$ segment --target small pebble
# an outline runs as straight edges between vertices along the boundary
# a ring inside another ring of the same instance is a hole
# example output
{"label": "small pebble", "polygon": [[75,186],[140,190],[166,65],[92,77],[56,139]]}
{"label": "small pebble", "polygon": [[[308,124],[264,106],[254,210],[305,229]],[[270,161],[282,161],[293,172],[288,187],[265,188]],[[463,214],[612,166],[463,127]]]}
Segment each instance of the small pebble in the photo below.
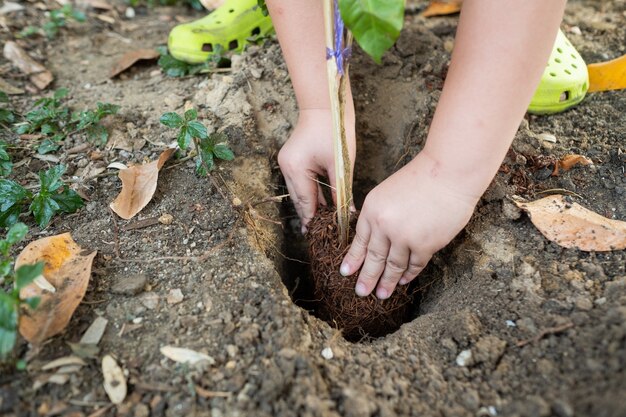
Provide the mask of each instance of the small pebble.
{"label": "small pebble", "polygon": [[537,135],[537,138],[544,141],[552,143],[556,143],[557,141],[557,139],[555,135],[548,133],[542,133]]}
{"label": "small pebble", "polygon": [[133,19],[134,18],[136,14],[134,8],[130,7],[127,7],[125,11],[125,17],[129,19]]}
{"label": "small pebble", "polygon": [[329,347],[327,347],[323,349],[321,353],[322,357],[328,360],[332,359],[334,356],[334,354],[331,348]]}
{"label": "small pebble", "polygon": [[458,366],[462,366],[462,367],[470,365],[472,362],[472,354],[471,350],[467,349],[469,350],[464,350],[460,352],[456,359],[456,363]]}
{"label": "small pebble", "polygon": [[507,326],[510,327],[516,327],[516,323],[515,322],[511,320],[507,320],[506,323]]}
{"label": "small pebble", "polygon": [[167,300],[168,304],[173,305],[177,304],[183,301],[184,297],[182,291],[178,288],[170,290],[170,291],[167,297]]}
{"label": "small pebble", "polygon": [[173,216],[170,214],[166,214],[168,213],[161,215],[158,220],[161,224],[168,225],[172,224],[173,222]]}

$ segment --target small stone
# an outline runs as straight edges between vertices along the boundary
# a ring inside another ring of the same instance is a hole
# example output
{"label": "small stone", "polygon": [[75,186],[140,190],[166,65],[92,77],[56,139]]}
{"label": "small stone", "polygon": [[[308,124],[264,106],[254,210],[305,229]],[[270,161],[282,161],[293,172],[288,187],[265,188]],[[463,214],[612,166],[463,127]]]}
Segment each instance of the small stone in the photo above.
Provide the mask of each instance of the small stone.
{"label": "small stone", "polygon": [[170,291],[167,297],[167,300],[168,304],[173,305],[177,304],[183,301],[184,297],[182,291],[178,288],[170,290]]}
{"label": "small stone", "polygon": [[174,219],[172,215],[167,213],[162,215],[161,215],[158,220],[160,224],[168,225],[172,224]]}
{"label": "small stone", "polygon": [[322,357],[328,360],[332,359],[334,356],[334,354],[331,348],[329,347],[327,347],[323,349],[321,353]]}
{"label": "small stone", "polygon": [[582,35],[582,33],[581,29],[577,26],[572,26],[569,30],[569,32],[575,35]]}
{"label": "small stone", "polygon": [[522,213],[521,214],[521,209],[519,208],[514,204],[507,200],[503,200],[502,211],[504,217],[510,220],[517,220],[521,217]]}
{"label": "small stone", "polygon": [[574,417],[574,410],[570,404],[562,400],[556,400],[552,405],[552,410],[554,414],[558,417]]}
{"label": "small stone", "polygon": [[473,363],[472,352],[472,351],[468,349],[469,350],[464,350],[460,352],[455,361],[457,365],[462,367],[469,366]]}
{"label": "small stone", "polygon": [[125,17],[129,19],[133,19],[134,18],[136,14],[134,8],[130,7],[127,7],[125,11]]}
{"label": "small stone", "polygon": [[592,309],[593,307],[593,303],[588,297],[580,296],[574,300],[574,304],[577,309],[584,311],[588,311]]}
{"label": "small stone", "polygon": [[233,206],[237,207],[242,205],[242,201],[237,197],[233,198],[232,202]]}
{"label": "small stone", "polygon": [[557,139],[555,135],[548,133],[542,133],[537,135],[537,138],[543,141],[549,142],[552,143],[557,143]]}
{"label": "small stone", "polygon": [[134,324],[138,324],[142,323],[143,319],[142,317],[137,317],[132,320],[133,325]]}
{"label": "small stone", "polygon": [[134,411],[134,417],[149,417],[150,413],[148,406],[142,403],[139,403],[135,406]]}
{"label": "small stone", "polygon": [[606,297],[602,297],[595,300],[594,303],[599,306],[605,304],[607,300]]}
{"label": "small stone", "polygon": [[250,72],[252,76],[256,79],[260,79],[262,75],[262,71],[256,68],[250,68]]}
{"label": "small stone", "polygon": [[129,295],[136,295],[140,293],[144,288],[147,282],[147,277],[143,274],[137,274],[135,275],[119,277],[113,285],[110,291],[116,294]]}
{"label": "small stone", "polygon": [[506,323],[507,327],[516,327],[516,323],[515,322],[511,320],[507,320]]}
{"label": "small stone", "polygon": [[153,292],[149,292],[142,295],[139,300],[142,305],[148,309],[152,310],[156,308],[158,306],[159,300],[159,295]]}

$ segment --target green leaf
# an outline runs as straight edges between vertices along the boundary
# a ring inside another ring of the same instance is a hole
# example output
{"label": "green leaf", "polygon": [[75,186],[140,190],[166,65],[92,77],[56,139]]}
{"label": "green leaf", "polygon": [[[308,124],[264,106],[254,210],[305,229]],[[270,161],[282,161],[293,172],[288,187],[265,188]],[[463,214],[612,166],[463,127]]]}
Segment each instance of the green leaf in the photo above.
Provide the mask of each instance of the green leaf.
{"label": "green leaf", "polygon": [[197,121],[190,121],[187,125],[187,130],[191,136],[200,139],[204,139],[208,137],[207,130],[207,128],[201,123]]}
{"label": "green leaf", "polygon": [[10,296],[0,291],[0,359],[6,358],[13,350],[16,340],[17,333],[16,333],[18,321],[17,308],[17,302]]}
{"label": "green leaf", "polygon": [[183,126],[184,122],[183,118],[181,118],[181,116],[174,112],[168,112],[164,114],[163,114],[160,119],[160,123],[168,127],[173,128],[178,128],[182,126]]}
{"label": "green leaf", "polygon": [[10,245],[14,245],[24,239],[28,232],[28,228],[25,224],[21,223],[17,223],[12,225],[7,233],[6,240]]}
{"label": "green leaf", "polygon": [[170,55],[162,55],[159,59],[158,64],[161,68],[168,76],[175,77],[181,77],[187,75],[190,65],[184,62],[177,60]]}
{"label": "green leaf", "polygon": [[[8,330],[1,326],[0,327],[0,359],[4,359],[12,352],[16,342],[17,338],[17,334],[16,330]],[[17,318],[14,319],[17,321]]]}
{"label": "green leaf", "polygon": [[22,301],[32,310],[34,310],[40,305],[41,299],[40,297],[29,297]]}
{"label": "green leaf", "polygon": [[99,124],[94,125],[90,126],[86,129],[86,133],[89,141],[96,143],[96,145],[101,146],[106,144],[108,137],[108,132],[105,127]]}
{"label": "green leaf", "polygon": [[75,21],[80,22],[85,22],[86,20],[86,15],[82,12],[78,10],[73,9],[71,13],[71,16]]}
{"label": "green leaf", "polygon": [[66,185],[61,193],[55,194],[52,195],[52,199],[57,203],[61,211],[67,213],[72,213],[85,205],[82,199],[75,191],[70,189]]}
{"label": "green leaf", "polygon": [[234,154],[230,148],[225,144],[216,144],[213,152],[215,156],[216,157],[220,159],[230,161],[234,159]]}
{"label": "green leaf", "polygon": [[377,63],[381,63],[381,58],[385,51],[392,47],[399,36],[404,20],[404,0],[338,0],[340,11],[346,25],[352,32],[355,39],[364,51],[370,55]]}
{"label": "green leaf", "polygon": [[5,103],[9,102],[9,98],[7,94],[3,91],[0,91],[0,103]]}
{"label": "green leaf", "polygon": [[100,118],[101,118],[108,115],[113,115],[117,114],[121,107],[121,106],[109,103],[104,103],[98,102],[97,105],[97,113]]}
{"label": "green leaf", "polygon": [[51,219],[60,209],[59,204],[54,200],[53,200],[49,194],[44,194],[40,193],[35,196],[29,208],[32,212],[35,219],[40,228],[45,228],[49,223]]}
{"label": "green leaf", "polygon": [[207,176],[209,172],[213,169],[214,165],[213,154],[212,152],[208,152],[201,147],[199,155],[195,160],[196,166],[196,173],[201,176]]}
{"label": "green leaf", "polygon": [[5,109],[0,109],[0,123],[12,123],[15,121],[15,117],[11,110]]}
{"label": "green leaf", "polygon": [[49,169],[45,171],[39,171],[40,185],[41,189],[39,194],[51,193],[55,191],[65,184],[61,180],[62,175],[65,173],[66,169],[65,165],[60,164]]}
{"label": "green leaf", "polygon": [[44,262],[38,262],[37,264],[31,265],[23,265],[19,267],[16,271],[15,285],[18,290],[22,289],[28,285],[36,278],[42,275],[44,267]]}
{"label": "green leaf", "polygon": [[54,92],[53,97],[55,100],[59,100],[66,97],[68,95],[69,91],[67,88],[59,88]]}
{"label": "green leaf", "polygon": [[[12,271],[12,266],[11,261],[10,259],[0,260],[0,280],[2,280],[9,275]],[[8,250],[10,247],[5,241],[0,241],[0,246],[4,246],[4,248],[2,248],[2,253],[6,256],[7,256]]]}
{"label": "green leaf", "polygon": [[54,152],[57,150],[62,146],[56,142],[53,139],[45,138],[39,145],[36,152],[42,155],[52,152]]}
{"label": "green leaf", "polygon": [[18,184],[13,181],[4,179],[0,179],[0,226],[5,227],[14,224],[17,220],[23,205],[31,198],[32,194]]}
{"label": "green leaf", "polygon": [[177,141],[179,146],[182,150],[186,150],[189,146],[192,140],[192,137],[188,130],[187,126],[183,126],[177,136]]}
{"label": "green leaf", "polygon": [[185,121],[190,122],[188,121],[196,120],[197,118],[197,110],[193,108],[188,110],[184,113],[184,115]]}

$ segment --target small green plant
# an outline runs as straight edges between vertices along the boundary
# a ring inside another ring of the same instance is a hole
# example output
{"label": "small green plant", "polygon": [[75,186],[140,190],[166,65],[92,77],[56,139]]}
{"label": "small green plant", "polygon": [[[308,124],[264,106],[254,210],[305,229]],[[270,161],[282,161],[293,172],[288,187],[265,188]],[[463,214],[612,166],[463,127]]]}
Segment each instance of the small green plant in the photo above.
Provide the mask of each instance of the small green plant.
{"label": "small green plant", "polygon": [[10,108],[8,95],[4,92],[0,90],[0,124],[9,124],[15,122],[15,115],[12,109]]}
{"label": "small green plant", "polygon": [[84,132],[89,140],[99,145],[105,144],[108,137],[108,131],[99,123],[105,116],[117,114],[120,107],[112,104],[98,102],[96,110],[88,110],[72,113],[68,107],[63,106],[62,99],[66,97],[68,93],[67,89],[62,88],[55,91],[52,97],[43,98],[36,101],[32,110],[25,115],[25,121],[17,124],[15,129],[18,134],[38,134],[44,137],[38,148],[38,153],[43,154],[55,151],[60,147],[60,142],[70,135]]}
{"label": "small green plant", "polygon": [[159,59],[158,64],[165,74],[172,77],[182,77],[190,75],[195,75],[203,73],[208,73],[213,71],[217,68],[228,68],[231,64],[230,58],[225,55],[225,50],[222,45],[216,44],[214,47],[214,51],[209,57],[207,61],[199,64],[191,64],[178,60],[169,54],[166,47],[158,47],[157,49],[161,55]]}
{"label": "small green plant", "polygon": [[10,255],[11,247],[23,240],[29,229],[22,223],[15,223],[8,231],[5,239],[0,240],[0,353],[0,361],[6,361],[13,351],[17,339],[18,321],[22,307],[27,306],[32,309],[36,309],[40,301],[39,297],[32,297],[22,300],[19,295],[21,289],[27,286],[36,278],[42,274],[44,266],[42,262],[32,265],[23,265],[14,271],[14,261]]}
{"label": "small green plant", "polygon": [[31,192],[13,180],[5,179],[0,179],[0,227],[6,227],[17,223],[19,216],[24,212],[32,214],[39,227],[43,228],[47,226],[54,215],[61,212],[73,213],[85,204],[79,195],[60,179],[67,168],[63,165],[59,165],[39,173],[39,190],[35,193]]}
{"label": "small green plant", "polygon": [[0,140],[0,177],[5,177],[9,175],[12,171],[12,167],[13,167],[10,156],[7,151],[7,145],[5,141]]}
{"label": "small green plant", "polygon": [[234,155],[232,151],[226,143],[227,139],[226,135],[219,133],[208,134],[205,126],[197,120],[197,111],[193,108],[184,113],[182,117],[178,114],[174,112],[169,112],[162,115],[159,121],[164,125],[171,128],[178,129],[177,141],[179,146],[182,150],[186,150],[193,140],[197,151],[196,162],[196,172],[202,176],[207,176],[214,166],[215,159],[220,159],[229,161],[234,159]]}
{"label": "small green plant", "polygon": [[53,39],[58,35],[60,28],[65,27],[70,19],[81,23],[86,21],[86,17],[84,13],[78,10],[74,9],[72,5],[69,2],[59,9],[53,10],[49,12],[48,20],[44,23],[42,27],[28,26],[22,30],[19,34],[20,37],[27,37],[39,34],[43,34],[49,39]]}

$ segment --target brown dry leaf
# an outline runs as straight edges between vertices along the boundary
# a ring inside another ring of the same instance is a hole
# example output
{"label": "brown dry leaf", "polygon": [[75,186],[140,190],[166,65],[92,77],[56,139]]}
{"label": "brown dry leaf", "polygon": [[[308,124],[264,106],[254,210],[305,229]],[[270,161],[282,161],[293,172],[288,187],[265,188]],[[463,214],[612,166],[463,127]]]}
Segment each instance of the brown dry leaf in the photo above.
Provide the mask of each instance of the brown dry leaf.
{"label": "brown dry leaf", "polygon": [[113,78],[131,67],[136,63],[142,60],[152,60],[156,59],[160,56],[159,52],[154,49],[139,49],[137,50],[129,51],[120,58],[115,64],[110,71],[109,78]]}
{"label": "brown dry leaf", "polygon": [[443,1],[431,0],[430,4],[427,7],[422,13],[421,16],[425,17],[429,17],[447,15],[456,13],[460,12],[462,4],[462,0],[455,0]]}
{"label": "brown dry leaf", "polygon": [[170,148],[161,153],[158,160],[142,165],[135,166],[119,171],[119,177],[122,182],[122,190],[115,200],[110,205],[111,209],[122,218],[127,220],[133,217],[138,213],[149,203],[153,196],[157,185],[159,171],[165,162],[172,156],[176,149]]}
{"label": "brown dry leaf", "polygon": [[199,363],[204,362],[209,363],[207,364],[212,365],[216,362],[212,357],[207,355],[190,349],[171,346],[164,346],[159,349],[163,355],[172,360],[179,363],[187,363],[192,366]]}
{"label": "brown dry leaf", "polygon": [[47,282],[55,288],[56,292],[51,292],[42,288],[34,282],[20,291],[20,297],[23,299],[36,296],[41,297],[40,305],[34,310],[20,316],[19,331],[25,339],[34,344],[39,344],[50,337],[59,333],[64,330],[85,294],[90,277],[92,264],[96,251],[89,253],[85,251],[74,241],[69,233],[66,233],[37,240],[27,245],[17,258],[16,263],[16,269],[22,265],[33,264],[41,261],[45,262],[43,276]]}
{"label": "brown dry leaf", "polygon": [[587,209],[576,203],[570,202],[562,195],[554,195],[531,202],[516,202],[517,206],[528,212],[532,222],[546,238],[566,248],[575,248],[585,251],[609,251],[626,249],[626,222],[609,219]]}
{"label": "brown dry leaf", "polygon": [[589,92],[603,91],[625,89],[626,87],[626,55],[607,62],[588,64],[589,82]]}
{"label": "brown dry leaf", "polygon": [[553,171],[552,176],[558,176],[562,172],[566,172],[570,170],[574,167],[578,165],[592,165],[593,161],[585,156],[574,154],[570,154],[563,157],[556,163]]}
{"label": "brown dry leaf", "polygon": [[104,380],[104,388],[109,398],[113,404],[121,404],[127,396],[127,383],[123,371],[112,356],[107,355],[102,358],[102,369]]}
{"label": "brown dry leaf", "polygon": [[16,95],[23,94],[24,90],[14,86],[1,78],[0,79],[0,91],[4,92],[8,95]]}
{"label": "brown dry leaf", "polygon": [[25,74],[30,76],[30,79],[37,88],[41,90],[45,89],[53,80],[53,76],[51,72],[47,70],[44,66],[34,60],[16,43],[12,41],[7,41],[3,49],[4,57],[10,61]]}

